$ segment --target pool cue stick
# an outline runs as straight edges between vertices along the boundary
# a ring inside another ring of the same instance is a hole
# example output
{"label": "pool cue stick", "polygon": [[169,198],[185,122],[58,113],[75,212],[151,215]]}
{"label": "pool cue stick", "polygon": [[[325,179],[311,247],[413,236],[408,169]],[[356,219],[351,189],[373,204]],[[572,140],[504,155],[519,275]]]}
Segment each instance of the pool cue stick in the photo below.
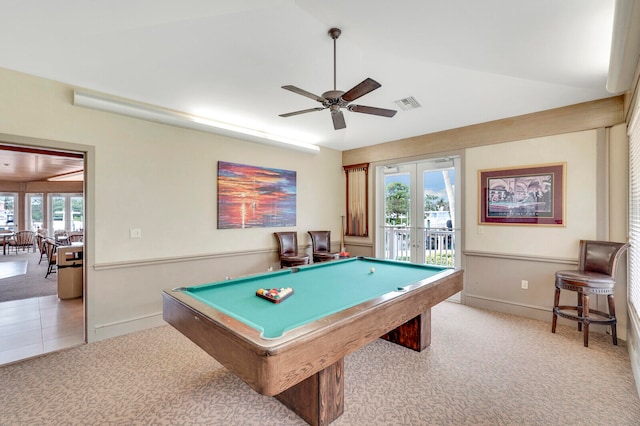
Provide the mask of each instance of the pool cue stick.
{"label": "pool cue stick", "polygon": [[345,216],[341,216],[341,250],[339,250],[343,253],[345,252],[344,241],[344,220]]}

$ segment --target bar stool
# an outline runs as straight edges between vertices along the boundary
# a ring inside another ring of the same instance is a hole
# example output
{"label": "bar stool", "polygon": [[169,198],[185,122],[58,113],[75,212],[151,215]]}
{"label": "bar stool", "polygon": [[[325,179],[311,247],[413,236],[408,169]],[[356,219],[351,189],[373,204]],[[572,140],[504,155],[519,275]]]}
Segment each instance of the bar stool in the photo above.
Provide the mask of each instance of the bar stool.
{"label": "bar stool", "polygon": [[[589,327],[590,323],[610,325],[612,334],[613,345],[617,345],[617,337],[614,294],[616,273],[618,260],[627,248],[629,244],[603,241],[580,240],[580,245],[578,270],[564,270],[556,272],[552,328],[551,332],[555,334],[558,316],[578,322],[578,331],[582,331],[584,326],[584,346],[588,348],[588,339]],[[607,295],[609,313],[590,308],[590,295]],[[559,305],[561,290],[573,291],[577,293],[577,305]],[[576,314],[569,313],[565,311],[576,311]]]}

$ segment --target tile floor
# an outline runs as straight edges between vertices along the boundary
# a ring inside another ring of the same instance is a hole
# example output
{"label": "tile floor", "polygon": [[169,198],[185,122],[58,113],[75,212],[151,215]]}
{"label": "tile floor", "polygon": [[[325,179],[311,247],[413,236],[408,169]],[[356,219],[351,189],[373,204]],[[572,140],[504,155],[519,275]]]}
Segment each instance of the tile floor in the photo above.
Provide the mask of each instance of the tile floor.
{"label": "tile floor", "polygon": [[50,352],[83,344],[84,338],[83,298],[60,300],[57,295],[3,302],[0,303],[0,365],[11,363]]}

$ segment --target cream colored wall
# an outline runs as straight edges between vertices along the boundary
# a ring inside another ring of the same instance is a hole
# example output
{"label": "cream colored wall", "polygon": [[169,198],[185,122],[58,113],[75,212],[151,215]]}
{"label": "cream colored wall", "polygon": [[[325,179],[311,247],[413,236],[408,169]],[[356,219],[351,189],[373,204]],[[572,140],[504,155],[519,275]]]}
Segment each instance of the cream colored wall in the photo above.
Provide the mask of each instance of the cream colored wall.
{"label": "cream colored wall", "polygon": [[[576,268],[578,241],[582,238],[595,239],[597,231],[597,217],[596,174],[599,131],[595,130],[578,132],[524,140],[467,149],[465,153],[465,224],[463,228],[465,244],[464,248],[466,280],[463,298],[468,305],[550,321],[554,287],[554,275],[556,270]],[[479,223],[479,171],[483,170],[555,163],[565,163],[565,226],[488,225]],[[522,280],[528,281],[528,289],[522,289]]]}
{"label": "cream colored wall", "polygon": [[626,131],[626,125],[622,124],[610,128],[609,141],[609,170],[610,180],[609,184],[610,192],[609,218],[610,228],[609,227],[610,238],[615,241],[626,241],[628,237],[628,229],[627,222],[629,203],[629,169],[628,171],[629,153],[628,149],[629,143]]}
{"label": "cream colored wall", "polygon": [[[90,341],[125,333],[161,323],[161,289],[263,271],[277,263],[274,230],[296,230],[303,249],[309,245],[307,229],[327,229],[340,236],[340,216],[344,214],[344,184],[340,152],[326,149],[315,155],[194,131],[177,128],[73,106],[71,86],[7,70],[0,68],[0,140],[31,145],[87,151],[86,226],[86,296],[88,337]],[[297,171],[297,226],[289,228],[262,228],[238,230],[216,230],[216,183],[217,161],[225,161]],[[130,228],[141,228],[142,239],[129,239]]]}
{"label": "cream colored wall", "polygon": [[[546,321],[551,321],[555,271],[562,269],[574,269],[577,265],[577,252],[579,239],[607,239],[626,242],[627,174],[627,162],[625,126],[621,124],[613,127],[609,132],[593,130],[475,148],[466,150],[465,181],[469,189],[466,193],[465,231],[466,277],[464,300],[469,305],[526,316]],[[478,224],[478,170],[559,162],[566,163],[566,227],[550,227],[483,225]],[[619,337],[625,341],[627,336],[626,277],[626,261],[619,266],[615,296]],[[574,304],[575,295],[563,291],[562,303]],[[600,310],[608,311],[605,297],[594,300]],[[522,280],[528,280],[528,290],[521,289]],[[605,332],[605,327],[594,326],[594,330]],[[561,318],[561,323],[576,325]]]}
{"label": "cream colored wall", "polygon": [[[465,183],[468,190],[465,196],[466,203],[465,232],[466,250],[518,255],[530,255],[567,258],[575,258],[577,254],[577,244],[580,239],[594,239],[596,235],[596,195],[594,191],[596,184],[596,130],[588,131],[486,146],[465,150]],[[478,171],[485,169],[506,168],[551,163],[566,163],[566,173],[565,226],[526,226],[480,225],[478,219]]]}
{"label": "cream colored wall", "polygon": [[[622,122],[609,129],[599,128],[519,140],[520,129],[509,122],[501,125],[511,131],[512,141],[477,146],[472,143],[466,149],[459,151],[463,159],[463,217],[462,262],[465,273],[465,284],[462,301],[468,305],[525,316],[550,322],[554,288],[554,275],[557,270],[576,268],[579,240],[599,238],[626,241],[627,177],[627,163],[625,126]],[[480,225],[478,219],[478,170],[504,168],[551,163],[566,163],[566,196],[565,227]],[[625,262],[621,263],[616,291],[619,337],[624,341],[627,335],[626,286]],[[360,150],[347,156],[351,161],[359,161],[368,156],[384,162],[378,155],[394,153],[390,144],[372,147],[370,151]],[[421,143],[412,145],[413,158],[438,156],[432,144]],[[374,234],[368,239],[360,239],[358,249],[363,252],[367,245],[372,249]],[[546,129],[547,120],[564,121],[563,116],[537,120],[538,127]],[[602,310],[607,310],[605,297],[593,302]],[[561,299],[569,304],[574,302],[575,297],[566,292]],[[459,137],[461,145],[466,140],[475,141],[463,131]],[[528,280],[528,290],[521,289],[522,280]],[[477,126],[479,133],[488,133],[482,126]],[[604,331],[603,327],[593,326],[594,331]],[[571,324],[561,318],[562,323]],[[351,238],[348,242],[355,246]]]}
{"label": "cream colored wall", "polygon": [[[89,110],[80,110],[79,114],[107,133],[98,141],[97,166],[100,171],[100,164],[108,165],[109,172],[97,174],[97,189],[102,195],[96,201],[96,221],[108,220],[112,223],[110,227],[96,227],[96,240],[110,240],[110,244],[97,246],[96,260],[98,264],[141,259],[150,259],[171,256],[192,256],[214,252],[234,252],[274,247],[273,228],[258,228],[239,230],[217,230],[216,172],[218,160],[297,171],[297,227],[300,231],[299,243],[308,242],[306,231],[313,228],[327,228],[339,235],[342,204],[337,196],[342,192],[342,174],[338,151],[324,150],[318,155],[308,154],[158,125]],[[143,239],[128,239],[129,228],[142,228]],[[104,152],[100,147],[109,143],[109,150]],[[117,121],[115,128],[109,131],[113,121]],[[126,188],[123,194],[118,188]],[[103,153],[107,160],[101,161]]]}

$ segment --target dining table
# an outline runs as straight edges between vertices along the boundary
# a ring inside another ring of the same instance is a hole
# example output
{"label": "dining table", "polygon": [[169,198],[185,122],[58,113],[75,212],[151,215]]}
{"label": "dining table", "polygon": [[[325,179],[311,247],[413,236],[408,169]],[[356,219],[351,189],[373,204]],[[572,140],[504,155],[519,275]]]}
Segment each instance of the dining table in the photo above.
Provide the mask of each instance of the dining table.
{"label": "dining table", "polygon": [[2,238],[3,254],[4,255],[8,254],[7,253],[7,246],[9,241],[15,236],[15,232],[1,232],[0,234],[0,238]]}

